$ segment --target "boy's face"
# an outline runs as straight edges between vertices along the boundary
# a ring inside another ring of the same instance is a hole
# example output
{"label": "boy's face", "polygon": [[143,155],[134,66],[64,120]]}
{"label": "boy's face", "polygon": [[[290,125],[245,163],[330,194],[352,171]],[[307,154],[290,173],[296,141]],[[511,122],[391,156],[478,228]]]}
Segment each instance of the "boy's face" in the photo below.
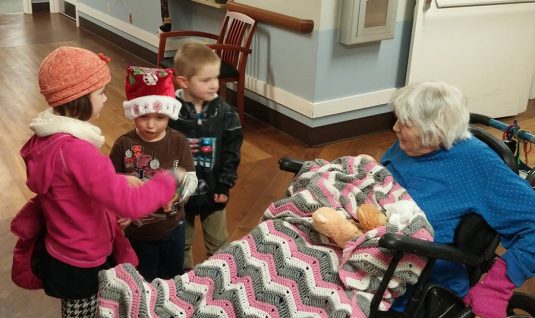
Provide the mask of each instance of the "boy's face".
{"label": "boy's face", "polygon": [[204,101],[211,101],[215,96],[219,88],[219,82],[220,62],[207,64],[200,68],[199,72],[195,75],[189,78],[182,77],[178,80],[179,84],[184,89],[184,98],[195,103],[201,103]]}
{"label": "boy's face", "polygon": [[170,118],[166,115],[154,113],[150,113],[134,118],[137,133],[140,138],[145,141],[150,142],[159,141],[165,137],[166,129],[169,119]]}

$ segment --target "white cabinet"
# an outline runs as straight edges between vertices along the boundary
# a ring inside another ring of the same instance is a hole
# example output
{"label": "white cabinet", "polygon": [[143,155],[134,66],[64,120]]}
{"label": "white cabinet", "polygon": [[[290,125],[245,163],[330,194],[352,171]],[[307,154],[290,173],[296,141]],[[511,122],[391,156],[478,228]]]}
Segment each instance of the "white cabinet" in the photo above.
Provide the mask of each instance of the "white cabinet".
{"label": "white cabinet", "polygon": [[469,111],[496,118],[515,115],[526,110],[527,104],[533,85],[535,65],[535,0],[526,1],[516,0],[434,0],[429,3],[425,0],[417,0],[407,72],[407,84],[422,81],[442,80],[461,89],[466,94]]}
{"label": "white cabinet", "polygon": [[385,39],[393,38],[396,18],[397,4],[397,0],[342,0],[341,7],[338,39],[340,43],[347,45],[377,41]]}

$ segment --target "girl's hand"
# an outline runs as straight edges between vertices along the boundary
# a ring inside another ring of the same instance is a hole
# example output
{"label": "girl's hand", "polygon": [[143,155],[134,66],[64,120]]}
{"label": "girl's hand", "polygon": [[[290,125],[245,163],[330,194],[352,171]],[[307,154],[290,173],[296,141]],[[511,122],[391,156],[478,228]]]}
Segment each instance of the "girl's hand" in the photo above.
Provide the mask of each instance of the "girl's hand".
{"label": "girl's hand", "polygon": [[122,229],[126,228],[132,222],[131,218],[121,217],[120,216],[117,220],[118,223]]}
{"label": "girl's hand", "polygon": [[140,179],[135,176],[131,175],[125,175],[126,178],[130,187],[138,187],[144,184],[144,182]]}
{"label": "girl's hand", "polygon": [[216,194],[218,193],[214,194],[214,201],[217,203],[226,203],[228,200],[228,196],[223,194]]}

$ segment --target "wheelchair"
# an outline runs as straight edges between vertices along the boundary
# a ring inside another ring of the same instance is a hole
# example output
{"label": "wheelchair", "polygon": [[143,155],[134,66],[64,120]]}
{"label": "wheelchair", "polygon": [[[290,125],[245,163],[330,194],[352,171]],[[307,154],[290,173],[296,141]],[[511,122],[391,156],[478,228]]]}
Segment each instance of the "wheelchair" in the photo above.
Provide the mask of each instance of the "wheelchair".
{"label": "wheelchair", "polygon": [[[386,318],[469,318],[474,316],[470,308],[465,305],[462,300],[452,292],[441,286],[430,283],[430,277],[433,266],[437,258],[463,264],[467,267],[470,286],[475,285],[490,268],[498,256],[495,251],[499,244],[499,236],[478,214],[471,214],[464,217],[457,228],[454,237],[454,244],[446,245],[417,239],[403,235],[392,233],[385,234],[379,241],[379,246],[389,250],[393,256],[392,260],[371,303],[369,317]],[[427,257],[428,261],[417,282],[409,292],[411,296],[403,313],[379,311],[379,305],[384,293],[398,263],[406,253]],[[484,142],[499,155],[502,159],[515,173],[519,172],[517,161],[509,147],[489,132],[476,127],[472,127],[472,134]],[[509,302],[507,310],[507,317],[535,317],[535,298],[530,295],[515,291]],[[279,159],[279,168],[284,171],[295,173],[299,172],[304,162],[287,157]]]}
{"label": "wheelchair", "polygon": [[524,162],[521,157],[522,147],[521,145],[527,146],[527,148],[531,148],[531,144],[535,144],[535,135],[520,128],[520,127],[516,121],[516,119],[512,125],[508,125],[500,121],[481,114],[471,113],[470,116],[470,124],[479,124],[495,128],[503,132],[503,142],[511,151],[518,167],[518,174],[525,179],[535,188],[535,169],[527,165],[527,157]]}

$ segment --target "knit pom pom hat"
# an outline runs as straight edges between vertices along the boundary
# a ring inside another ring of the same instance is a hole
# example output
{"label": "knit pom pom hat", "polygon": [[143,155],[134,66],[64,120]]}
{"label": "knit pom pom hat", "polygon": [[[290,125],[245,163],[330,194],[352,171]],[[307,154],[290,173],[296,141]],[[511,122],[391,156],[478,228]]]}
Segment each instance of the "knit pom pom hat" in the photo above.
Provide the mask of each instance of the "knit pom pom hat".
{"label": "knit pom pom hat", "polygon": [[173,69],[168,69],[150,68],[134,66],[128,66],[125,84],[125,89],[127,100],[123,102],[126,117],[132,119],[150,113],[157,113],[169,116],[171,119],[176,120],[182,104],[176,99],[173,81]]}
{"label": "knit pom pom hat", "polygon": [[49,54],[42,62],[39,71],[38,80],[41,93],[51,107],[59,106],[77,99],[96,90],[110,82],[111,78],[108,63],[112,60],[101,53],[97,54],[85,49],[74,47],[63,46],[56,49]]}

